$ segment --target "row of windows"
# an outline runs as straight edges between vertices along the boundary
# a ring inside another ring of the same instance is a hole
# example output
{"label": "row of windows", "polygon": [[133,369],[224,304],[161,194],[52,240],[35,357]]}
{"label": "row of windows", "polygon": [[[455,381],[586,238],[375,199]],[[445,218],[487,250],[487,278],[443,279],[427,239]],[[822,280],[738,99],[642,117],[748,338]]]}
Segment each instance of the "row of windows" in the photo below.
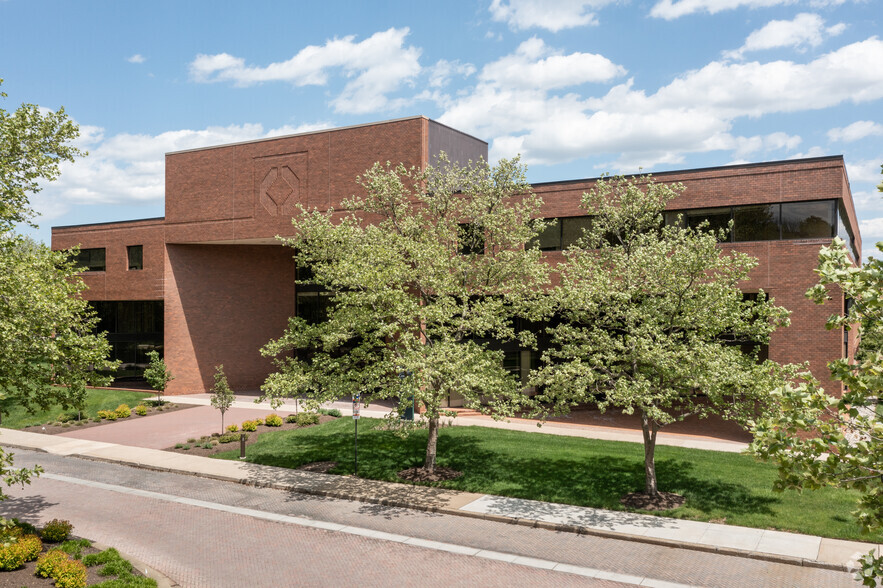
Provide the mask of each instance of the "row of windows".
{"label": "row of windows", "polygon": [[[79,267],[85,268],[85,271],[106,271],[106,248],[91,248],[89,249],[81,249],[74,259]],[[132,245],[127,247],[128,270],[139,270],[143,269],[143,245]]]}
{"label": "row of windows", "polygon": [[[846,242],[854,257],[858,259],[844,207],[839,200],[818,200],[814,201],[665,211],[665,223],[695,228],[706,222],[708,229],[718,231],[728,229],[729,223],[733,221],[733,230],[726,233],[725,242],[732,242],[823,238],[828,239],[838,236]],[[551,223],[532,243],[543,251],[554,251],[567,249],[586,231],[591,227],[591,216],[547,218]]]}

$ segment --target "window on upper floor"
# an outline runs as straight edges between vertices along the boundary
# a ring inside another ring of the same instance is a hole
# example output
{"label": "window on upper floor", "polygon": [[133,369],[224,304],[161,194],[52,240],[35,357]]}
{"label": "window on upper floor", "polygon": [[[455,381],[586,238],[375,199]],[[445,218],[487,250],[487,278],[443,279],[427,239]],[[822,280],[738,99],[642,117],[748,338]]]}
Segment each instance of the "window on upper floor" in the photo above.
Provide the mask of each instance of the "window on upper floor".
{"label": "window on upper floor", "polygon": [[591,228],[592,216],[587,216],[574,217],[547,218],[543,220],[550,223],[543,232],[534,239],[529,246],[537,246],[542,251],[555,251],[564,250],[573,245]]}
{"label": "window on upper floor", "polygon": [[79,253],[75,256],[75,261],[78,267],[85,268],[81,271],[106,271],[106,252],[105,248],[90,248],[88,249],[80,249]]}
{"label": "window on upper floor", "polygon": [[143,269],[143,245],[133,245],[127,246],[128,266],[128,270],[139,270]]}

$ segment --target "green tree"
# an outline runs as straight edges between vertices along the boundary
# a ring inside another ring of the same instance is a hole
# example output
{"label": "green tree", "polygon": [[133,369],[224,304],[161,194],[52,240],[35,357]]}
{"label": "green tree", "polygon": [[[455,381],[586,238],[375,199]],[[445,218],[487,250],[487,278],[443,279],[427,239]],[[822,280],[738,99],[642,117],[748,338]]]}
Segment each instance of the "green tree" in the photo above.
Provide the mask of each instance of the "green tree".
{"label": "green tree", "polygon": [[147,382],[157,393],[157,403],[162,405],[163,401],[162,396],[169,382],[174,379],[172,372],[168,369],[163,359],[157,351],[153,350],[147,353],[149,360],[149,364],[144,373],[144,377]]}
{"label": "green tree", "polygon": [[[116,363],[107,361],[109,346],[103,335],[93,333],[98,319],[79,294],[84,288],[78,269],[65,252],[53,252],[47,247],[14,233],[17,223],[33,224],[34,212],[29,203],[29,195],[40,191],[40,183],[57,179],[61,161],[71,161],[82,153],[69,143],[79,135],[77,127],[60,108],[57,112],[43,112],[34,104],[23,104],[12,112],[0,108],[0,417],[14,405],[33,411],[59,403],[65,408],[82,406],[87,384],[106,384],[111,380],[100,371],[113,369]],[[36,470],[13,470],[11,456],[0,449],[0,474],[6,483],[25,483]],[[0,92],[0,101],[7,95]]]}
{"label": "green tree", "polygon": [[667,202],[681,193],[682,186],[658,184],[646,177],[633,180],[618,178],[599,181],[591,192],[583,196],[582,206],[592,217],[592,228],[579,244],[565,252],[566,262],[558,267],[561,278],[552,295],[557,304],[555,320],[549,330],[552,345],[543,355],[543,364],[533,379],[542,392],[536,398],[545,414],[562,414],[578,403],[596,403],[602,411],[613,406],[641,418],[645,453],[645,494],[655,498],[658,494],[655,466],[655,447],[658,430],[690,415],[704,417],[714,412],[730,419],[742,419],[764,404],[780,370],[777,365],[742,352],[738,343],[766,344],[773,329],[787,322],[787,311],[774,305],[762,292],[754,299],[744,298],[739,286],[757,261],[739,252],[724,253],[714,232],[664,224],[662,214]]}
{"label": "green tree", "polygon": [[212,389],[211,398],[211,405],[219,410],[221,414],[221,433],[224,434],[224,417],[225,413],[232,405],[235,400],[235,395],[229,385],[223,369],[223,365],[218,365],[214,377],[215,382]]}
{"label": "green tree", "polygon": [[489,339],[510,340],[519,336],[529,345],[531,334],[516,331],[513,316],[534,311],[530,302],[547,281],[548,269],[538,250],[524,247],[543,225],[530,219],[539,213],[541,202],[531,191],[518,160],[504,160],[492,168],[482,161],[464,166],[449,163],[443,155],[438,165],[421,170],[377,164],[358,179],[366,194],[344,203],[345,213],[304,211],[293,220],[296,237],[285,242],[294,249],[298,267],[312,269],[310,281],[335,294],[325,320],[312,323],[300,317],[291,318],[285,335],[265,346],[264,355],[277,357],[278,372],[268,378],[262,390],[268,398],[305,395],[310,405],[361,393],[363,403],[382,398],[398,398],[402,412],[413,400],[425,410],[428,432],[424,469],[433,470],[436,464],[439,418],[452,413],[441,406],[455,393],[463,397],[466,405],[508,415],[523,397],[520,380],[503,368],[503,352],[491,349]]}
{"label": "green tree", "polygon": [[[820,282],[807,291],[807,296],[820,304],[829,299],[829,288],[839,292],[852,301],[846,313],[836,312],[826,322],[827,329],[857,329],[861,341],[854,359],[842,358],[829,363],[832,378],[843,383],[846,391],[839,397],[828,394],[813,380],[782,387],[776,391],[782,409],[756,422],[751,450],[762,458],[776,461],[780,469],[774,489],[815,489],[825,486],[836,486],[858,490],[861,496],[855,516],[865,532],[879,532],[883,527],[883,424],[877,414],[883,381],[883,259],[869,257],[861,267],[851,260],[844,242],[837,237],[830,247],[821,248],[817,270]],[[883,558],[876,558],[872,552],[863,558],[859,575],[866,586],[876,586],[879,578],[883,577]],[[883,242],[875,246],[883,255]],[[883,183],[877,188],[883,192]]]}

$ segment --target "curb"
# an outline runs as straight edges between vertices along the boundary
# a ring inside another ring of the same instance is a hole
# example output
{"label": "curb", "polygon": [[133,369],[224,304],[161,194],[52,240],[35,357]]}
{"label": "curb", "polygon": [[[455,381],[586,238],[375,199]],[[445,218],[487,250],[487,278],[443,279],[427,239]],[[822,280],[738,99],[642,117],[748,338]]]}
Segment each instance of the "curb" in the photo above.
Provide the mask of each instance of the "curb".
{"label": "curb", "polygon": [[[774,563],[852,573],[854,569],[851,565],[826,562],[792,556],[758,552],[742,549],[700,544],[683,541],[596,529],[575,525],[545,522],[534,519],[508,517],[503,515],[470,512],[444,506],[436,506],[395,499],[387,499],[349,493],[298,487],[282,483],[251,481],[238,477],[202,473],[165,467],[160,467],[130,462],[124,460],[72,454],[71,457],[132,467],[152,471],[166,472],[234,483],[261,488],[268,488],[309,495],[346,500],[477,519],[543,529],[653,545],[769,562]],[[31,448],[9,444],[10,447]],[[35,451],[45,452],[42,448]],[[173,587],[178,584],[169,584]]]}

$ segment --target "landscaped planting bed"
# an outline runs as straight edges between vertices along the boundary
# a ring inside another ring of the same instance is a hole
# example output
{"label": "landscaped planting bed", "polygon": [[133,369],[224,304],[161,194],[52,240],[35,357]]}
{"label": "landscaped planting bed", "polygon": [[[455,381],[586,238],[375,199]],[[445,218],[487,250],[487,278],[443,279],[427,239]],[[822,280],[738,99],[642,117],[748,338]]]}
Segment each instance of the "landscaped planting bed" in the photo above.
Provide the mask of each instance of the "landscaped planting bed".
{"label": "landscaped planting bed", "polygon": [[27,588],[82,588],[86,586],[111,586],[115,588],[155,588],[157,584],[155,580],[145,577],[114,549],[98,550],[87,540],[70,536],[72,527],[68,521],[52,520],[39,530],[28,524],[16,521],[15,525],[0,531],[0,585]]}
{"label": "landscaped planting bed", "polygon": [[[643,445],[468,426],[443,427],[438,440],[438,465],[462,472],[461,477],[433,484],[458,490],[617,510],[626,509],[619,501],[624,495],[644,490]],[[660,490],[684,495],[686,502],[681,508],[661,512],[664,516],[780,530],[854,540],[881,542],[882,537],[862,535],[851,514],[857,505],[858,493],[830,488],[799,494],[795,492],[776,493],[772,491],[777,468],[746,455],[657,445],[656,462]],[[354,420],[344,417],[321,425],[287,431],[264,433],[247,448],[248,462],[291,468],[303,468],[319,462],[336,464],[328,472],[345,475],[353,474]],[[420,429],[404,440],[384,428],[382,420],[362,418],[358,430],[359,477],[403,483],[397,473],[423,464],[427,432]],[[238,459],[238,446],[216,455],[223,459]]]}

